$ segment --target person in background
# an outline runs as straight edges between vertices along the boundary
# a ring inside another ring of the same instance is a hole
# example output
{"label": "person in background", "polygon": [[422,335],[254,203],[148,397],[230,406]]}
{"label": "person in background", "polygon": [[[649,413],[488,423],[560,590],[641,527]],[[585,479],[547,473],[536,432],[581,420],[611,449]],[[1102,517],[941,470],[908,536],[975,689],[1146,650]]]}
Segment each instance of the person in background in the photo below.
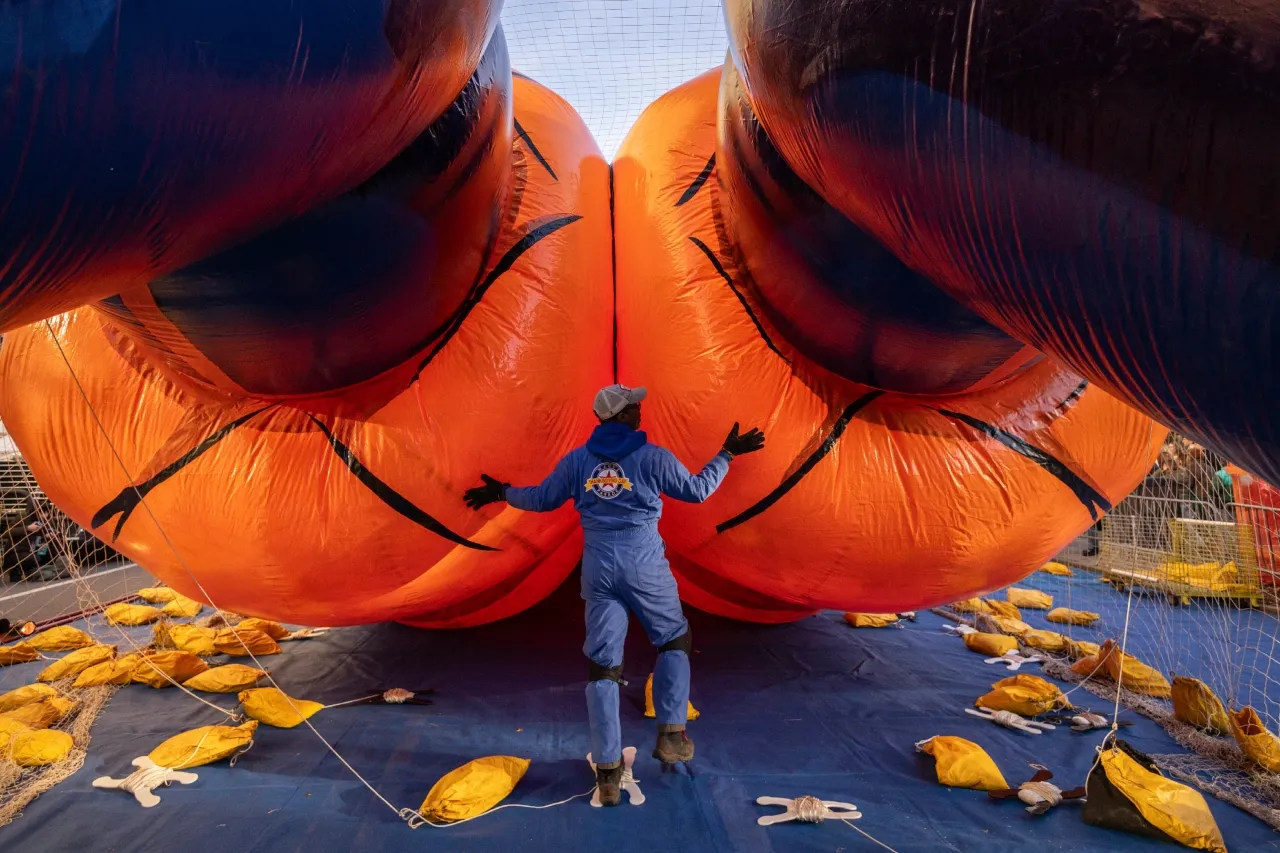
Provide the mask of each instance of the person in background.
{"label": "person in background", "polygon": [[722,448],[697,475],[692,475],[671,452],[650,443],[639,428],[646,389],[613,384],[598,391],[592,409],[600,422],[586,443],[566,454],[540,486],[517,488],[482,473],[483,485],[466,492],[465,500],[474,510],[499,500],[524,511],[551,512],[571,499],[580,515],[584,534],[581,593],[584,600],[589,681],[586,689],[592,757],[596,763],[600,802],[616,806],[621,800],[622,751],[618,685],[622,680],[623,647],[631,613],[635,614],[659,652],[652,686],[659,733],[653,756],[668,764],[691,760],[695,747],[686,732],[690,679],[691,637],[658,529],[663,496],[690,503],[704,502],[721,483],[734,457],[762,449],[765,435],[757,428],[741,435],[735,422]]}

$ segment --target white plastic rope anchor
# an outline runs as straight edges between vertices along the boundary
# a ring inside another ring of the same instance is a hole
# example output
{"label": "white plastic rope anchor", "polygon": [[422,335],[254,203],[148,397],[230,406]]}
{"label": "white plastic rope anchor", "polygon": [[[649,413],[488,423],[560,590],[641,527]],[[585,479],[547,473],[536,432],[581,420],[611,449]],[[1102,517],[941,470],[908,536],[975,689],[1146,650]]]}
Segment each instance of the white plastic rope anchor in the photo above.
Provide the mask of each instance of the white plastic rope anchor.
{"label": "white plastic rope anchor", "polygon": [[943,624],[942,630],[954,636],[962,637],[968,634],[977,633],[977,629],[971,626],[962,624],[958,625]]}
{"label": "white plastic rope anchor", "polygon": [[[621,783],[621,789],[627,793],[630,804],[634,806],[642,805],[646,799],[633,772],[633,767],[637,751],[636,747],[627,747],[622,750],[623,771]],[[591,807],[602,807],[598,787],[592,795]],[[587,754],[587,759],[591,766],[592,772],[596,773],[596,767],[591,754]]]}
{"label": "white plastic rope anchor", "polygon": [[853,804],[834,801],[823,801],[808,794],[794,799],[765,796],[758,797],[756,803],[762,805],[783,806],[786,810],[781,814],[765,815],[758,818],[758,825],[765,826],[792,821],[808,823],[819,823],[825,819],[844,820],[860,819],[862,815]]}
{"label": "white plastic rope anchor", "polygon": [[1037,655],[1023,656],[1016,651],[1011,651],[999,657],[985,659],[984,663],[989,664],[1002,664],[1007,665],[1009,671],[1017,671],[1023,664],[1042,663],[1044,659]]}
{"label": "white plastic rope anchor", "polygon": [[1027,719],[1017,714],[1002,710],[992,711],[985,709],[966,708],[965,712],[1005,727],[1037,735],[1042,734],[1041,730],[1053,730],[1057,727],[1051,724]]}
{"label": "white plastic rope anchor", "polygon": [[153,793],[153,789],[174,782],[185,785],[194,783],[198,778],[198,774],[157,766],[147,755],[133,759],[132,765],[139,768],[124,779],[116,779],[109,777],[99,777],[92,782],[92,787],[108,790],[124,790],[133,794],[139,804],[145,808],[151,808],[160,803],[160,798]]}

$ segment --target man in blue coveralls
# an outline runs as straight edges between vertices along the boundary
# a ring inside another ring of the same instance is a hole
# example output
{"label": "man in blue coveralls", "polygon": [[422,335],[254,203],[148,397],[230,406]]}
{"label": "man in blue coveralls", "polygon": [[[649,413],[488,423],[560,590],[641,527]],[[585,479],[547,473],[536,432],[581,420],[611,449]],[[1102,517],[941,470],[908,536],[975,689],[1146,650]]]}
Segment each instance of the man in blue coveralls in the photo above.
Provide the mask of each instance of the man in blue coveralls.
{"label": "man in blue coveralls", "polygon": [[740,436],[736,422],[721,450],[695,477],[668,451],[650,443],[639,428],[645,389],[613,384],[599,391],[592,407],[600,422],[585,445],[568,453],[538,487],[516,488],[483,474],[484,485],[467,491],[466,503],[474,509],[502,500],[519,509],[540,512],[555,510],[572,497],[584,530],[581,594],[586,603],[586,640],[584,651],[589,660],[589,681],[586,689],[592,754],[596,763],[601,804],[616,805],[621,799],[622,755],[619,697],[624,645],[630,612],[635,614],[659,652],[652,686],[659,733],[653,757],[670,764],[691,760],[695,746],[685,733],[689,693],[691,637],[657,527],[664,495],[693,504],[706,500],[722,481],[734,456],[760,450],[765,438],[758,428]]}

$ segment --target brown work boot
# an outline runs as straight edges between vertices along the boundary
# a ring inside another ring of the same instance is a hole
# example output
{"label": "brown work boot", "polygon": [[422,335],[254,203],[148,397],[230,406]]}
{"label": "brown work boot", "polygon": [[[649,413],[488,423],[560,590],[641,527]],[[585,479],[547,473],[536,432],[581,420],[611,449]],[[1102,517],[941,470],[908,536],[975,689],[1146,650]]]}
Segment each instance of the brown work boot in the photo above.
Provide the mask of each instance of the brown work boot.
{"label": "brown work boot", "polygon": [[621,784],[623,772],[623,768],[620,763],[611,769],[597,768],[597,785],[600,803],[604,806],[615,806],[621,803]]}
{"label": "brown work boot", "polygon": [[656,746],[652,756],[665,763],[672,764],[679,762],[686,762],[692,759],[694,755],[694,744],[684,730],[659,732]]}

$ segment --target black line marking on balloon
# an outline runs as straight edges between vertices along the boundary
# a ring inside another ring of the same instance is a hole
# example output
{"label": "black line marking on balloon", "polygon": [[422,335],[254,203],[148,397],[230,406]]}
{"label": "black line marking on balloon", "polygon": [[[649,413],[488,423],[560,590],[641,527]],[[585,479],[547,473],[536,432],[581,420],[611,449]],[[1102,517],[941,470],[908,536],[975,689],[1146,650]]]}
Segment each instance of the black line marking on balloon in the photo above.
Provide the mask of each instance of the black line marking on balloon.
{"label": "black line marking on balloon", "polygon": [[1089,385],[1089,381],[1087,379],[1080,381],[1080,384],[1055,407],[1055,412],[1063,412],[1080,398]]}
{"label": "black line marking on balloon", "polygon": [[455,315],[453,322],[450,326],[418,365],[412,381],[416,381],[421,373],[457,332],[471,311],[479,304],[487,290],[501,275],[509,270],[523,254],[539,242],[564,227],[583,218],[578,213],[551,218],[529,231],[508,250]]}
{"label": "black line marking on balloon", "polygon": [[527,146],[532,154],[554,180],[558,182],[558,178],[556,174],[549,163],[542,154],[527,132],[517,120],[513,119],[515,131],[519,137]]}
{"label": "black line marking on balloon", "polygon": [[682,206],[691,200],[706,183],[715,167],[716,159],[715,153],[713,152],[703,169],[675,203],[675,207]]}
{"label": "black line marking on balloon", "polygon": [[609,190],[611,257],[611,271],[613,291],[612,322],[612,341],[613,379],[615,383],[619,382],[618,335],[617,265],[616,238],[616,229],[614,167],[611,163],[609,167]]}
{"label": "black line marking on balloon", "polygon": [[689,236],[690,241],[705,254],[717,272],[723,279],[738,299],[764,341],[771,350],[789,364],[789,359],[781,352],[773,342],[756,314],[724,268],[713,251],[695,236]]}
{"label": "black line marking on balloon", "polygon": [[91,527],[94,531],[118,513],[120,518],[112,534],[112,542],[116,541],[123,527],[133,512],[150,492],[175,475],[217,444],[234,430],[273,406],[267,406],[249,413],[218,429],[193,448],[143,483],[131,484],[96,512],[91,521]]}
{"label": "black line marking on balloon", "polygon": [[935,409],[939,414],[967,425],[1035,463],[1058,479],[1069,488],[1089,511],[1095,521],[1099,518],[1098,511],[1107,512],[1112,509],[1111,503],[1065,464],[1047,452],[1006,431],[971,416],[942,409]]}
{"label": "black line marking on balloon", "polygon": [[314,416],[309,415],[310,419],[323,433],[335,453],[358,480],[391,509],[416,524],[450,541],[468,548],[483,551],[495,551],[499,549],[474,542],[452,531],[432,516],[421,509],[369,470],[341,440],[337,438],[325,424]]}
{"label": "black line marking on balloon", "polygon": [[789,476],[765,497],[738,515],[716,526],[717,533],[722,533],[745,522],[766,511],[800,482],[834,447],[853,418],[870,403],[885,393],[881,390],[869,391],[848,405],[837,419],[830,432],[815,451]]}

